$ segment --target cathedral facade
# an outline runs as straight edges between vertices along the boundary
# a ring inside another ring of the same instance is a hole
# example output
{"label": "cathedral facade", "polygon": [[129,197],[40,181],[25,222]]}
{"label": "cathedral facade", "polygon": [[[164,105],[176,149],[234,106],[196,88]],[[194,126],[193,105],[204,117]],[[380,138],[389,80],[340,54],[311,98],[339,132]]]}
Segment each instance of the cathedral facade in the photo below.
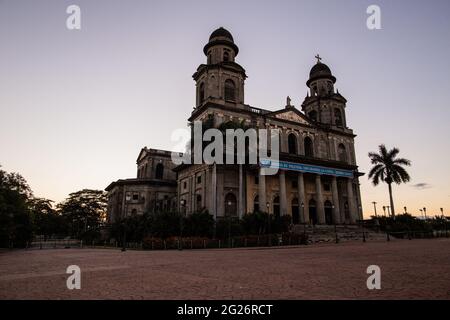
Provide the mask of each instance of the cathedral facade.
{"label": "cathedral facade", "polygon": [[[193,76],[196,86],[196,104],[188,120],[190,124],[199,121],[217,129],[234,123],[249,128],[272,130],[278,128],[280,135],[279,169],[277,175],[264,175],[261,160],[256,164],[183,164],[176,166],[171,162],[169,152],[143,148],[138,159],[138,179],[119,180],[113,183],[106,189],[110,195],[110,205],[107,210],[112,221],[133,213],[150,212],[161,210],[177,210],[187,215],[197,211],[206,210],[217,219],[229,216],[240,217],[247,213],[258,211],[276,215],[290,215],[293,223],[332,224],[351,224],[362,218],[361,199],[358,178],[362,175],[357,168],[354,144],[355,133],[348,127],[346,119],[346,100],[334,87],[336,80],[329,67],[317,56],[317,63],[312,67],[306,84],[308,91],[299,111],[287,98],[286,105],[278,110],[267,110],[246,104],[244,100],[245,69],[236,62],[239,49],[230,33],[222,27],[213,32],[203,50],[207,62],[199,66]],[[140,205],[126,206],[134,198],[142,199]],[[138,196],[132,195],[138,191]]]}

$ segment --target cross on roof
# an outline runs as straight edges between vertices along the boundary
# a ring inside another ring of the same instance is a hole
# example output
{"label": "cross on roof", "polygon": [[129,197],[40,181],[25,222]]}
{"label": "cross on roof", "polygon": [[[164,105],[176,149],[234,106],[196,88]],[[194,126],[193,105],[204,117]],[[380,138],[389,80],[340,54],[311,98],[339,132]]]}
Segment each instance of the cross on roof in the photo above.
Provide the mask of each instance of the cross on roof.
{"label": "cross on roof", "polygon": [[318,54],[314,57],[317,59],[317,63],[321,63],[322,58],[318,55],[320,54]]}

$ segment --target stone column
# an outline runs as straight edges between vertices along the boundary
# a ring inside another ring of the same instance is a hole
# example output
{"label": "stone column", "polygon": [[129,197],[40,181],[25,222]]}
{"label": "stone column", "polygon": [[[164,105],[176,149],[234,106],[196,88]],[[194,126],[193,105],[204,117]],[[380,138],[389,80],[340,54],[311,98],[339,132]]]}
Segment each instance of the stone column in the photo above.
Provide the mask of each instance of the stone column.
{"label": "stone column", "polygon": [[[301,223],[305,223],[309,221],[309,218],[306,213],[306,203],[304,181],[304,174],[299,172],[298,177],[298,191],[299,205],[300,221]],[[303,206],[302,208],[302,204],[303,202]]]}
{"label": "stone column", "polygon": [[259,171],[259,179],[258,190],[259,206],[259,210],[262,212],[267,212],[266,201],[266,186],[265,175],[262,174],[263,168],[260,168]]}
{"label": "stone column", "polygon": [[244,190],[243,183],[243,165],[241,164],[239,164],[239,179],[238,202],[238,214],[239,218],[242,218],[244,213],[244,198],[243,194]]}
{"label": "stone column", "polygon": [[280,215],[282,216],[287,214],[287,201],[286,188],[285,175],[285,171],[283,170],[279,170],[280,198]]}
{"label": "stone column", "polygon": [[356,223],[357,215],[355,199],[353,191],[353,183],[352,178],[348,178],[347,181],[347,194],[349,209],[350,223],[352,224]]}
{"label": "stone column", "polygon": [[339,224],[341,223],[339,198],[338,193],[337,180],[336,176],[333,176],[332,179],[332,194],[333,208],[334,206],[333,213],[333,219],[335,224]]}
{"label": "stone column", "polygon": [[323,199],[321,181],[321,176],[317,173],[315,183],[316,181],[316,193],[317,199],[316,206],[318,222],[320,224],[325,224],[326,221],[325,218],[324,204]]}

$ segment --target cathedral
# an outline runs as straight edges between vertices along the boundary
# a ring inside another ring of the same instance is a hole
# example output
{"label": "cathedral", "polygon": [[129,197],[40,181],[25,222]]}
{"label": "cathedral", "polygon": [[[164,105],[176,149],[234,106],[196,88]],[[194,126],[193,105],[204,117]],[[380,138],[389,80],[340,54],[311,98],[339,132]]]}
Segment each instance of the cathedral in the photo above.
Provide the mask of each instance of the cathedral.
{"label": "cathedral", "polygon": [[196,86],[196,104],[188,119],[189,123],[200,121],[214,128],[233,123],[238,123],[248,128],[272,130],[277,128],[280,134],[279,169],[276,175],[264,175],[261,159],[257,164],[173,164],[170,151],[143,148],[137,159],[137,178],[120,180],[111,183],[106,189],[108,193],[108,221],[113,222],[130,215],[163,211],[178,211],[186,215],[206,209],[216,220],[225,217],[241,217],[246,214],[258,211],[280,216],[287,215],[291,216],[293,224],[353,224],[362,217],[359,177],[363,174],[358,171],[355,154],[353,130],[348,127],[346,119],[346,100],[334,87],[336,80],[329,67],[316,55],[317,62],[311,69],[306,84],[308,91],[299,111],[287,97],[286,105],[278,110],[267,110],[246,104],[244,98],[244,84],[247,77],[245,69],[235,61],[239,51],[230,32],[221,27],[213,32],[203,50],[207,62],[199,66],[193,76]]}

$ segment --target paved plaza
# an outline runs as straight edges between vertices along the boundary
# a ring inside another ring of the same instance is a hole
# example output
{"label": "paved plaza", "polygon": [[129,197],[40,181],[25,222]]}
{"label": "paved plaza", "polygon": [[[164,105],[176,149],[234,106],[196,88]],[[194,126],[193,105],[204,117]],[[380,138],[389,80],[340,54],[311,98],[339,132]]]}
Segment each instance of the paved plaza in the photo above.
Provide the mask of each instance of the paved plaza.
{"label": "paved plaza", "polygon": [[[169,251],[122,251],[115,249],[59,249],[4,251],[0,252],[0,299],[367,299],[450,299],[450,238],[426,240],[399,240],[388,242],[353,242],[334,244],[276,248],[229,249]],[[68,290],[66,284],[68,275],[64,272],[69,265],[78,265],[81,269],[81,290]],[[368,290],[366,284],[367,276],[366,270],[369,265],[378,265],[381,269],[381,290]]]}

